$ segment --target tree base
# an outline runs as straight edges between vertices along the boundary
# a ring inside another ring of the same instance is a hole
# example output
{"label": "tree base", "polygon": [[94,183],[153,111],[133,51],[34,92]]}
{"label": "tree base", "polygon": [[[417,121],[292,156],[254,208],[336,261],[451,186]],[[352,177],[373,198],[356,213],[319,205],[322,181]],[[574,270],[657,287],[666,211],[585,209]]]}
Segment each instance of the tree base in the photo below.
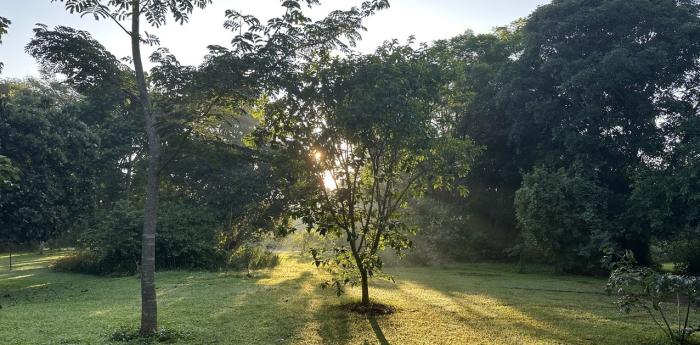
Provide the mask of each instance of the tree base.
{"label": "tree base", "polygon": [[392,307],[384,304],[378,303],[371,303],[367,306],[362,304],[358,302],[354,302],[340,306],[344,309],[353,312],[361,314],[366,314],[371,316],[378,315],[386,315],[393,314],[396,310]]}

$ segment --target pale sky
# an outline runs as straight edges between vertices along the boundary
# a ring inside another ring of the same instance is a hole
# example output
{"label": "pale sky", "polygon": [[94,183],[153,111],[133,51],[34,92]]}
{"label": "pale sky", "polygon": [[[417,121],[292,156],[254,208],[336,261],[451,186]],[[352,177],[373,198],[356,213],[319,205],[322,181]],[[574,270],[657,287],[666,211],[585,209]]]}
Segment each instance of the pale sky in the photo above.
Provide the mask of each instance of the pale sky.
{"label": "pale sky", "polygon": [[[469,29],[479,33],[489,32],[495,27],[507,24],[529,14],[539,6],[549,2],[549,0],[390,0],[391,8],[380,12],[365,21],[368,31],[363,34],[363,41],[359,43],[357,49],[362,52],[371,52],[385,40],[396,38],[403,40],[414,34],[419,42],[428,42],[457,35]],[[102,20],[97,22],[90,16],[80,17],[65,11],[62,3],[49,0],[0,0],[0,16],[10,19],[12,23],[0,46],[0,59],[5,65],[1,77],[19,78],[39,75],[33,58],[24,52],[24,47],[33,36],[32,29],[37,22],[51,27],[62,25],[88,31],[118,58],[131,55],[128,38],[112,21]],[[212,43],[228,47],[233,34],[223,28],[224,12],[227,8],[254,15],[263,20],[281,14],[280,0],[214,0],[212,5],[204,10],[195,9],[190,21],[183,26],[172,22],[159,30],[151,28],[146,30],[160,37],[161,47],[168,47],[183,64],[198,64],[207,51],[206,47]],[[362,0],[324,0],[320,6],[307,13],[317,20],[331,10],[344,9],[359,4]],[[154,48],[144,47],[144,56],[147,57]]]}

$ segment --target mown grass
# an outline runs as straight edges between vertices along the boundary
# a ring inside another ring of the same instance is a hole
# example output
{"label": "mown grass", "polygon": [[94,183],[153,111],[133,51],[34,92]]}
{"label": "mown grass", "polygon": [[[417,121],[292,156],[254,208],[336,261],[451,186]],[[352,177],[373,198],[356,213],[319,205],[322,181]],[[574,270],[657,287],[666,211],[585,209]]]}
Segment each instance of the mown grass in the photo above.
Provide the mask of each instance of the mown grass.
{"label": "mown grass", "polygon": [[[528,344],[657,344],[665,342],[662,336],[649,319],[640,314],[625,315],[618,311],[604,292],[605,280],[589,277],[515,273],[512,266],[491,264],[465,264],[445,268],[411,267],[389,269],[397,277],[397,283],[375,282],[370,293],[376,301],[394,306],[397,310],[395,314],[372,317],[348,312],[339,306],[359,298],[357,289],[350,289],[346,295],[338,299],[332,291],[318,288],[324,274],[314,268],[308,260],[284,254],[281,264],[274,269],[255,272],[251,279],[243,274],[171,271],[157,274],[160,324],[184,336],[176,342],[182,344]],[[0,257],[0,326],[0,344],[111,344],[110,336],[119,329],[137,329],[139,313],[139,283],[136,277],[110,278],[52,272],[46,267],[64,252],[55,252],[42,256],[26,254],[15,256],[15,269],[10,272],[5,265],[7,257]]]}

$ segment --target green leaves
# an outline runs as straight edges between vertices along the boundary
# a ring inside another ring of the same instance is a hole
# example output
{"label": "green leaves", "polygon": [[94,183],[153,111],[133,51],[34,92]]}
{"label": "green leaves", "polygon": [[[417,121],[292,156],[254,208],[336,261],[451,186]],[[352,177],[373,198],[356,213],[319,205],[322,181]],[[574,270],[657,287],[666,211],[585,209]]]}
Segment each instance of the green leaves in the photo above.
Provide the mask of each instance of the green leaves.
{"label": "green leaves", "polygon": [[69,83],[82,92],[87,92],[106,85],[122,87],[125,80],[129,79],[129,68],[123,64],[87,32],[78,30],[63,26],[59,26],[50,31],[46,25],[38,25],[34,30],[34,38],[25,46],[25,51],[37,60],[44,71],[51,73],[59,73],[65,75]]}
{"label": "green leaves", "polygon": [[[2,42],[2,36],[7,33],[7,30],[11,22],[10,20],[4,17],[0,16],[0,45]],[[1,61],[0,63],[0,74],[2,71],[2,69],[4,65]]]}
{"label": "green leaves", "polygon": [[345,58],[331,58],[327,55],[321,55],[306,64],[300,78],[301,90],[289,93],[269,107],[263,123],[263,133],[290,163],[284,166],[295,186],[284,193],[293,206],[291,218],[304,219],[308,226],[323,235],[332,235],[346,243],[330,252],[313,251],[315,265],[329,269],[334,278],[323,286],[339,289],[345,285],[366,284],[369,277],[386,277],[382,272],[383,263],[378,253],[385,249],[393,249],[400,254],[413,244],[409,237],[416,229],[403,222],[400,210],[411,196],[416,196],[428,188],[459,189],[466,193],[466,187],[459,185],[470,169],[479,149],[470,140],[454,138],[435,125],[442,100],[440,94],[443,80],[439,68],[430,62],[424,46],[417,49],[394,41],[386,43],[371,55],[352,55]]}
{"label": "green leaves", "polygon": [[17,186],[16,183],[19,179],[19,170],[13,165],[11,160],[4,156],[0,155],[0,191],[8,190]]}
{"label": "green leaves", "polygon": [[[633,255],[628,251],[620,258],[610,276],[607,285],[607,292],[617,297],[616,303],[621,310],[627,313],[635,309],[646,311],[659,328],[673,341],[682,344],[694,333],[700,331],[700,328],[693,328],[689,323],[689,317],[691,309],[700,310],[700,277],[688,276],[657,272],[650,268],[637,266]],[[672,315],[676,315],[675,324]],[[671,308],[675,309],[671,315],[670,311]]]}
{"label": "green leaves", "polygon": [[75,104],[75,94],[57,85],[45,85],[38,82],[20,83],[7,82],[0,88],[5,90],[0,97],[0,154],[2,161],[0,184],[7,188],[6,181],[10,180],[11,188],[3,189],[0,201],[0,226],[3,230],[0,236],[3,240],[22,243],[47,240],[73,229],[95,206],[96,173],[99,139],[85,124],[77,118],[78,110]]}
{"label": "green leaves", "polygon": [[524,237],[533,240],[533,244],[547,256],[559,270],[572,272],[585,272],[596,271],[602,247],[606,245],[611,225],[607,222],[608,212],[607,204],[608,192],[576,170],[569,172],[563,169],[555,170],[537,167],[533,172],[524,176],[523,185],[517,192],[515,199],[516,215]]}

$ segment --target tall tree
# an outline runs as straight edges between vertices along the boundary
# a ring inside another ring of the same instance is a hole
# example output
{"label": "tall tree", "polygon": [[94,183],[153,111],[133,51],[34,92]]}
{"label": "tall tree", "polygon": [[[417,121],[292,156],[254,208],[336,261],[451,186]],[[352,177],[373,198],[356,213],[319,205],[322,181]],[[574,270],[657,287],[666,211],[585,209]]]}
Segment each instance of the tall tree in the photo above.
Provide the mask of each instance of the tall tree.
{"label": "tall tree", "polygon": [[699,5],[696,1],[648,0],[631,2],[620,0],[560,0],[538,8],[527,20],[520,33],[522,47],[511,57],[514,61],[501,71],[501,83],[498,98],[511,120],[509,137],[514,149],[522,155],[521,166],[525,171],[541,164],[555,170],[562,166],[572,175],[587,179],[601,187],[608,203],[602,216],[610,224],[609,241],[612,246],[633,250],[641,263],[648,263],[650,233],[635,226],[625,217],[633,182],[633,173],[647,158],[656,156],[664,150],[664,138],[657,124],[664,116],[664,99],[695,65],[700,55],[700,43],[696,38],[700,33]]}
{"label": "tall tree", "polygon": [[470,217],[462,217],[461,225],[464,241],[459,243],[461,249],[483,258],[497,258],[502,256],[504,250],[513,247],[517,242],[517,231],[513,201],[514,195],[521,181],[518,163],[520,157],[509,143],[510,118],[497,102],[496,96],[501,85],[497,77],[502,68],[512,62],[511,57],[518,47],[517,31],[522,23],[518,22],[511,26],[498,28],[491,34],[477,34],[468,32],[450,39],[438,41],[429,49],[448,79],[443,94],[446,101],[446,111],[452,114],[453,118],[448,128],[458,137],[468,137],[485,148],[466,179],[471,193],[465,198],[457,198],[453,195],[436,195],[434,196],[456,206]]}
{"label": "tall tree", "polygon": [[[170,14],[177,23],[183,24],[189,20],[189,16],[195,7],[205,8],[212,0],[111,0],[104,4],[99,0],[51,0],[65,2],[65,7],[69,12],[84,15],[92,15],[97,20],[110,18],[129,36],[139,101],[144,118],[147,141],[148,162],[147,175],[147,187],[144,208],[144,224],[142,238],[141,279],[141,334],[153,334],[157,328],[157,307],[155,283],[155,243],[159,188],[159,180],[160,140],[156,125],[158,110],[153,107],[146,81],[141,52],[141,43],[158,44],[158,38],[142,30],[141,19],[145,19],[148,25],[157,28],[165,24]],[[124,19],[129,19],[131,23],[130,29],[121,24]]]}

